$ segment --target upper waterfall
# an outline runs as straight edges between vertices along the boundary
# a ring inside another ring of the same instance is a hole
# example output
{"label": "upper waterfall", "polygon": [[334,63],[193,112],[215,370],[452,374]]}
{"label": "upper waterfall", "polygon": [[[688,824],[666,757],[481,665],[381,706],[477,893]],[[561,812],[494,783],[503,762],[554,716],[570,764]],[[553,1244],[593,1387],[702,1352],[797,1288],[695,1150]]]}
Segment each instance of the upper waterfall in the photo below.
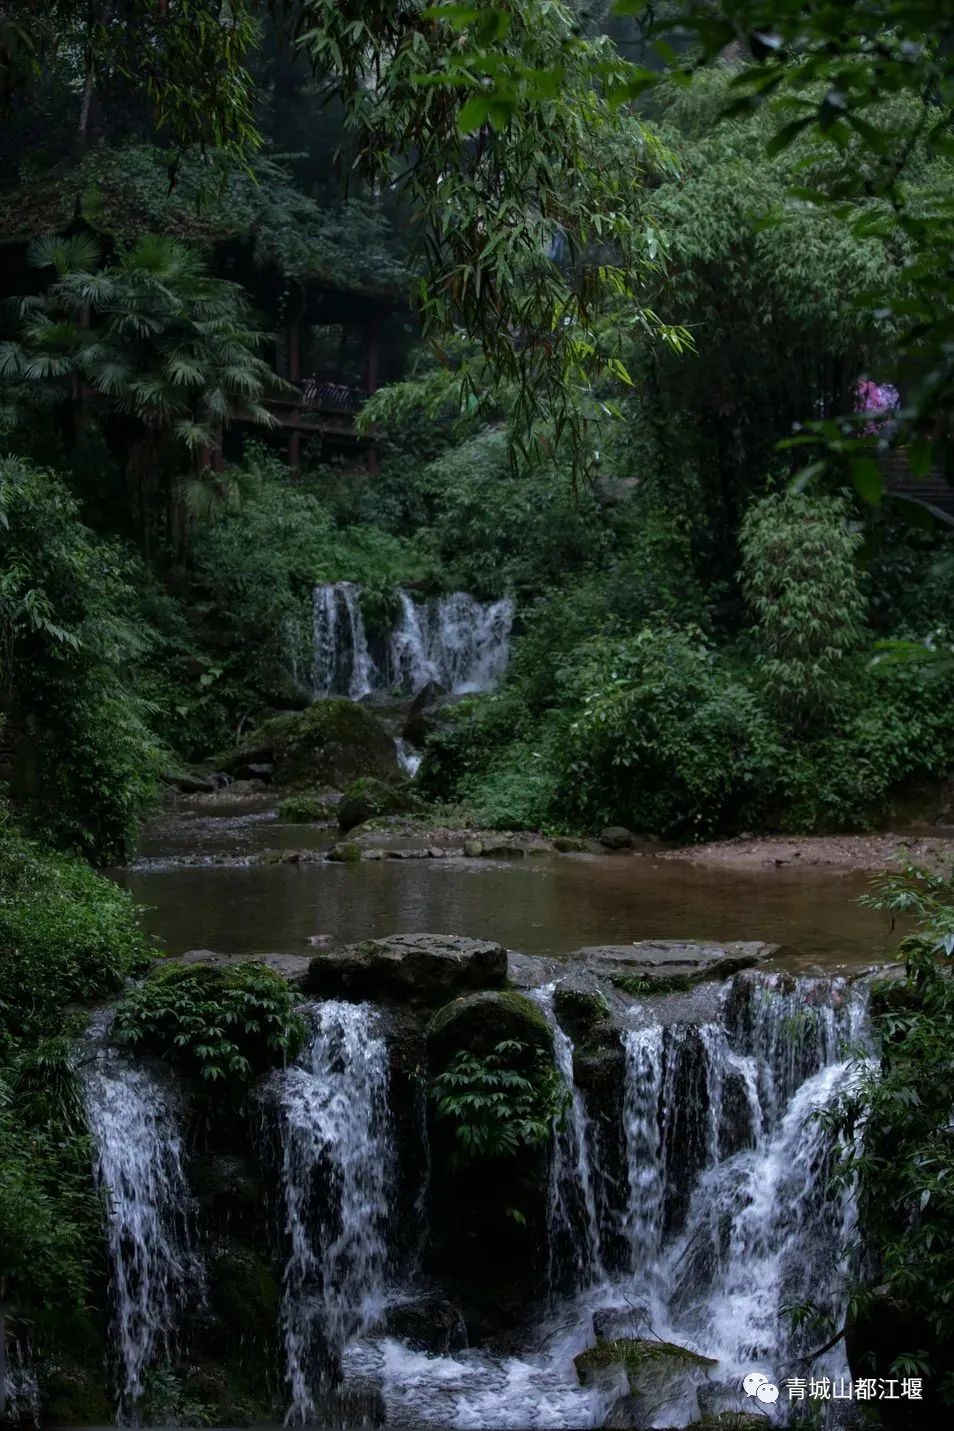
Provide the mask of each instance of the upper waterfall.
{"label": "upper waterfall", "polygon": [[343,695],[355,700],[377,691],[396,691],[410,696],[432,682],[453,695],[491,690],[506,670],[514,606],[508,597],[482,604],[465,591],[417,602],[404,589],[397,592],[398,614],[390,632],[373,652],[360,611],[360,588],[350,582],[318,585],[313,593],[313,638],[312,691],[315,696]]}

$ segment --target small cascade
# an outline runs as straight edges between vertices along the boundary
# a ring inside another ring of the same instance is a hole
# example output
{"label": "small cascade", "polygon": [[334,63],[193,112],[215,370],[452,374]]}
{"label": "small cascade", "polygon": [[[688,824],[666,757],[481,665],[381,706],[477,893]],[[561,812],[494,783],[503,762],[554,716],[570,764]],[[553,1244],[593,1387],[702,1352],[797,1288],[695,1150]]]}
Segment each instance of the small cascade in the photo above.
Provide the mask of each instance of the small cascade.
{"label": "small cascade", "polygon": [[411,693],[418,691],[431,682],[443,684],[438,667],[430,656],[429,607],[417,605],[406,591],[398,591],[400,615],[390,638],[388,656],[390,685],[394,688]]}
{"label": "small cascade", "polygon": [[553,1002],[555,984],[548,984],[531,995],[545,1013],[552,1028],[555,1061],[569,1093],[569,1102],[562,1127],[555,1132],[550,1163],[548,1207],[549,1284],[551,1289],[566,1288],[575,1291],[601,1280],[605,1275],[601,1259],[597,1204],[590,1162],[588,1118],[582,1096],[574,1081],[573,1044],[556,1019]]}
{"label": "small cascade", "polygon": [[421,753],[405,739],[401,737],[396,737],[394,742],[399,765],[406,775],[413,779],[416,775],[420,767],[423,758]]}
{"label": "small cascade", "polygon": [[476,693],[492,689],[503,676],[509,653],[509,640],[514,614],[513,604],[508,598],[482,605],[467,593],[460,592],[429,602],[426,611],[426,661],[435,674],[427,679],[435,679],[446,690],[455,694]]}
{"label": "small cascade", "polygon": [[313,657],[312,690],[315,697],[338,695],[359,701],[373,690],[376,675],[369,648],[360,607],[360,589],[352,583],[342,582],[317,586],[313,595]]}
{"label": "small cascade", "polygon": [[660,1102],[663,1079],[663,1030],[658,1024],[639,1029],[629,1031],[624,1035],[625,1073],[623,1118],[628,1184],[628,1196],[623,1218],[623,1229],[630,1256],[630,1269],[634,1274],[654,1267],[661,1237],[665,1187],[660,1118]]}
{"label": "small cascade", "polygon": [[289,1252],[284,1279],[281,1315],[291,1401],[287,1422],[296,1426],[317,1419],[320,1395],[338,1382],[342,1352],[348,1339],[373,1327],[382,1312],[387,1261],[386,1233],[393,1160],[388,1118],[388,1071],[386,1043],[379,1029],[378,1014],[371,1005],[327,1001],[311,1009],[312,1041],[299,1063],[280,1074],[274,1083],[280,1120],[283,1192]]}
{"label": "small cascade", "polygon": [[454,695],[491,690],[501,678],[507,663],[514,608],[509,598],[483,604],[463,591],[417,603],[407,591],[397,591],[397,619],[382,651],[375,647],[377,662],[372,654],[361,613],[359,587],[349,582],[319,585],[313,592],[312,692],[316,698],[337,695],[359,700],[375,692],[416,693],[431,683]]}
{"label": "small cascade", "polygon": [[[0,1425],[40,1427],[40,1398],[37,1378],[29,1349],[15,1336],[0,1347]],[[6,1326],[1,1329],[6,1334]]]}
{"label": "small cascade", "polygon": [[85,1102],[94,1148],[94,1173],[108,1203],[106,1230],[114,1317],[114,1344],[120,1371],[120,1409],[133,1408],[144,1392],[146,1373],[172,1350],[179,1309],[204,1299],[204,1269],[194,1247],[177,1104],[171,1090],[152,1073],[103,1048],[85,1074]]}

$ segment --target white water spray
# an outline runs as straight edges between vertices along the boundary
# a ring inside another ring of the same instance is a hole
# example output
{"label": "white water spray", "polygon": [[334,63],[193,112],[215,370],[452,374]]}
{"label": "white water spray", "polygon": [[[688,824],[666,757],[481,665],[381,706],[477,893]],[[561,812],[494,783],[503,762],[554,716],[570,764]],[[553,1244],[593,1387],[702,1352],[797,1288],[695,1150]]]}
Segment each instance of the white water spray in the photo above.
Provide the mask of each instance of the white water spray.
{"label": "white water spray", "polygon": [[299,1063],[278,1075],[275,1082],[281,1125],[283,1191],[289,1252],[285,1271],[281,1314],[291,1403],[286,1421],[294,1426],[316,1419],[321,1392],[337,1383],[341,1355],[348,1339],[373,1327],[382,1314],[387,1257],[386,1237],[392,1154],[388,1115],[387,1051],[376,1010],[370,1005],[329,1001],[313,1006],[311,1043]]}
{"label": "white water spray", "polygon": [[107,1197],[107,1239],[114,1318],[114,1343],[120,1370],[120,1410],[133,1408],[142,1396],[148,1371],[172,1351],[179,1309],[204,1298],[204,1271],[193,1244],[188,1193],[176,1098],[156,1076],[110,1050],[101,1050],[85,1077],[85,1101],[94,1147],[94,1172]]}

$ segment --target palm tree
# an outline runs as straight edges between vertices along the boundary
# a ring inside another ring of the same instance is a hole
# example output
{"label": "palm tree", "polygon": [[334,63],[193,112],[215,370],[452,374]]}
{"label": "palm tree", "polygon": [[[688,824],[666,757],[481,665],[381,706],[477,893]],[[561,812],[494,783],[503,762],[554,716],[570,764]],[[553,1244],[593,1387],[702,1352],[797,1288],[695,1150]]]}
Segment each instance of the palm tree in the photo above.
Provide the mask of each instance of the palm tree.
{"label": "palm tree", "polygon": [[34,267],[53,269],[53,280],[42,294],[17,300],[18,337],[0,344],[0,379],[40,389],[41,400],[66,403],[76,428],[97,411],[124,415],[134,423],[126,475],[145,539],[155,498],[165,510],[166,537],[174,554],[183,554],[187,508],[181,496],[184,477],[204,473],[220,451],[223,430],[237,418],[271,426],[274,422],[263,401],[281,383],[259,352],[269,336],[254,325],[246,296],[240,286],[211,275],[201,252],[172,236],[145,234],[104,265],[99,245],[90,235],[50,236],[35,241],[27,254]]}

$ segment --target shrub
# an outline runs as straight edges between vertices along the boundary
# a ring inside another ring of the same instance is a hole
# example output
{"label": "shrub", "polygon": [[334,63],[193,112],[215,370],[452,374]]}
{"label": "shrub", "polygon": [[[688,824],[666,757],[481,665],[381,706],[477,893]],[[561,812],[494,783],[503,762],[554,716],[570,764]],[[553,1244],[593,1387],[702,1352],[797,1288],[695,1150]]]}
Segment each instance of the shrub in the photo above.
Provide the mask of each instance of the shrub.
{"label": "shrub", "polygon": [[846,506],[840,499],[785,492],[767,496],[748,508],[740,532],[743,560],[742,578],[745,595],[756,620],[757,660],[766,691],[788,724],[801,728],[816,726],[846,706],[862,640],[864,607],[854,563],[862,538],[848,527]]}
{"label": "shrub", "polygon": [[773,790],[780,751],[776,732],[754,693],[697,632],[645,628],[632,637],[616,640],[599,638],[582,647],[569,689],[578,712],[559,751],[562,780],[556,796],[562,807],[589,824],[621,823],[631,828],[671,836],[699,836],[753,820]]}
{"label": "shrub", "polygon": [[148,711],[129,676],[148,642],[128,618],[137,605],[129,563],[80,523],[77,506],[57,477],[11,460],[0,460],[0,637],[5,648],[3,706],[15,754],[11,789],[34,824],[50,833],[57,842],[100,862],[123,860],[135,842],[139,820],[156,796],[163,755],[147,724]]}
{"label": "shrub", "polygon": [[295,1012],[293,992],[280,974],[258,963],[244,963],[236,966],[172,964],[153,971],[140,986],[129,993],[117,1010],[113,1028],[118,1039],[165,1058],[199,1082],[226,1081],[231,1089],[243,1090],[249,1082],[272,1067],[294,1057],[304,1037],[304,1024]]}
{"label": "shrub", "polygon": [[17,832],[7,813],[0,809],[0,1052],[9,1041],[58,1028],[61,1007],[72,1001],[98,999],[117,990],[127,975],[142,965],[148,949],[127,894],[74,857],[47,852]]}

